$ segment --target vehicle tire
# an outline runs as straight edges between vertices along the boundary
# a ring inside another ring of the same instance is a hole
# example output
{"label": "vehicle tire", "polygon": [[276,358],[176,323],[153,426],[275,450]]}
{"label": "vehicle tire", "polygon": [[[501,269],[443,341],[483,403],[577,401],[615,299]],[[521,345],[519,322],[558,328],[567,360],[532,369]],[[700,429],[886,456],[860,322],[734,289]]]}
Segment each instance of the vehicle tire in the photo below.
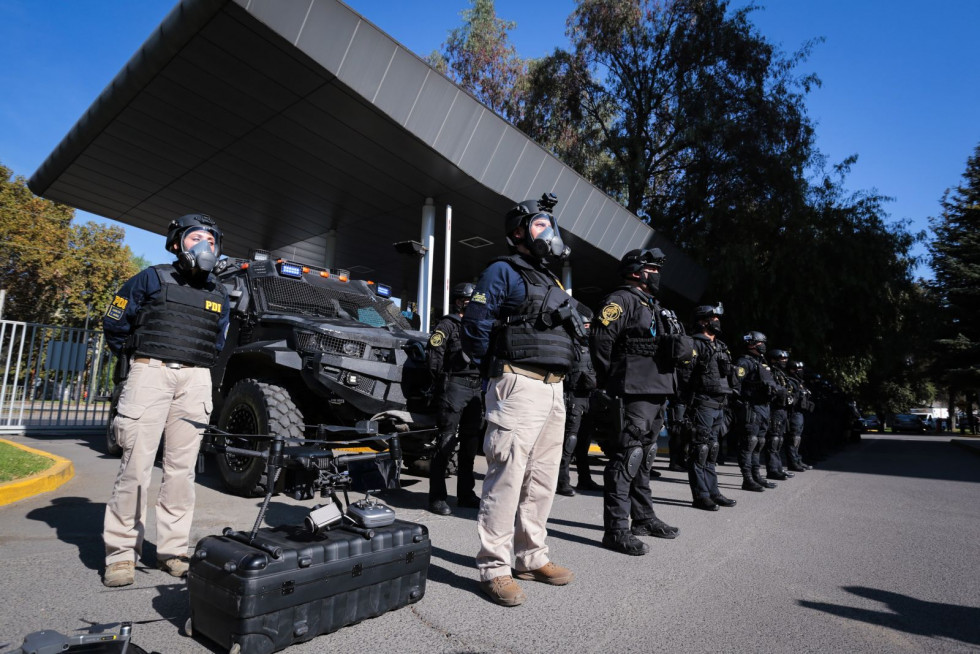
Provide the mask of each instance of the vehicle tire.
{"label": "vehicle tire", "polygon": [[[220,429],[235,434],[280,435],[287,438],[300,439],[304,437],[304,423],[302,415],[286,388],[274,381],[250,379],[244,379],[234,384],[226,399],[217,425]],[[262,494],[267,491],[266,463],[263,458],[217,453],[217,461],[221,479],[233,493],[247,497]],[[270,441],[266,439],[230,438],[226,439],[229,445],[255,450],[263,450],[270,448]],[[220,437],[218,444],[224,443],[225,439]]]}
{"label": "vehicle tire", "polygon": [[122,383],[116,385],[111,399],[106,426],[106,450],[109,455],[118,457],[122,455],[122,448],[119,446],[114,429],[114,421],[117,415],[117,406],[122,388]]}

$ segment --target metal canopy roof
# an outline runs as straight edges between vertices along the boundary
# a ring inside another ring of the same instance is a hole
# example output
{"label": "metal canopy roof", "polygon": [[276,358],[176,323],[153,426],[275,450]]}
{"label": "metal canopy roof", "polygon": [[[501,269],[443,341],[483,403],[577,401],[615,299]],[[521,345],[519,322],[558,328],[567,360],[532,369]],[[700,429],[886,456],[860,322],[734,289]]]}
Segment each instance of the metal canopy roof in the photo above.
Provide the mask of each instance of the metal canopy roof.
{"label": "metal canopy roof", "polygon": [[[687,300],[696,302],[706,285],[707,273],[612,199],[338,0],[278,2],[274,0],[181,0],[30,179],[35,194],[163,235],[171,218],[198,210],[215,216],[225,233],[225,254],[242,257],[253,247],[316,265],[324,262],[328,230],[336,230],[336,264],[414,294],[418,263],[394,252],[390,243],[419,238],[423,202],[430,196],[437,203],[436,253],[442,253],[442,206],[453,206],[452,276],[454,281],[475,278],[490,258],[506,253],[501,216],[514,203],[551,191],[560,197],[556,215],[571,248],[575,294],[589,304],[617,283],[615,261],[631,248],[659,246],[669,255],[663,285]],[[493,244],[474,250],[459,242],[479,236]],[[442,257],[436,254],[434,275],[441,279]]]}

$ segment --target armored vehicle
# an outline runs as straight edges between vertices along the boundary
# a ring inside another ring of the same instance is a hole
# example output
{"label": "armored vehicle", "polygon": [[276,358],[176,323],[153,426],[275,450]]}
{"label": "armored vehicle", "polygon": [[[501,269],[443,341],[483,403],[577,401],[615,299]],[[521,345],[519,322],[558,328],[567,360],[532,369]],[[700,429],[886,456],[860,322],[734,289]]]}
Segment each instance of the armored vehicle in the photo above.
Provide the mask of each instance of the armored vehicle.
{"label": "armored vehicle", "polygon": [[[212,421],[219,429],[232,434],[280,434],[287,438],[313,438],[330,428],[361,426],[364,433],[399,433],[405,465],[423,469],[434,448],[434,417],[429,408],[429,381],[424,359],[427,334],[413,330],[390,297],[390,287],[375,282],[352,279],[347,271],[327,269],[281,259],[275,260],[260,256],[243,259],[224,259],[215,271],[227,290],[232,304],[232,317],[224,348],[212,370],[214,397]],[[220,476],[231,491],[244,495],[262,494],[268,482],[264,460],[227,453],[216,455]],[[268,439],[227,438],[223,445],[252,450],[268,447]],[[107,434],[109,452],[119,454],[110,419]],[[379,448],[386,446],[382,439],[365,444]]]}
{"label": "armored vehicle", "polygon": [[[311,429],[317,425],[354,426],[372,420],[380,432],[411,431],[423,441],[432,434],[433,419],[423,412],[426,407],[424,345],[428,335],[413,330],[390,297],[390,288],[379,283],[351,279],[347,271],[326,269],[285,260],[253,259],[228,259],[217,275],[229,292],[233,310],[226,345],[213,369],[214,405],[213,422],[223,431],[239,434],[281,434],[289,438],[312,438]],[[237,494],[255,494],[266,489],[265,463],[258,459],[219,453],[217,461],[222,480]],[[413,439],[404,439],[410,457],[413,450]],[[237,444],[255,449],[261,441]]]}

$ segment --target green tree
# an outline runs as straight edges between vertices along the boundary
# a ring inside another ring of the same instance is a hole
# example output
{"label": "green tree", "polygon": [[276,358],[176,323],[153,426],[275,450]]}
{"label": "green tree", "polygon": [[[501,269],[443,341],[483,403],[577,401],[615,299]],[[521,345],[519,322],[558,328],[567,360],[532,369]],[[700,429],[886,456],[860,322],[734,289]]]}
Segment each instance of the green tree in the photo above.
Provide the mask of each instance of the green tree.
{"label": "green tree", "polygon": [[940,308],[941,319],[936,347],[938,373],[944,384],[955,391],[966,392],[972,397],[980,387],[980,144],[968,159],[960,185],[946,193],[941,201],[942,213],[929,221],[935,237],[930,246],[931,264],[935,277],[931,286]]}
{"label": "green tree", "polygon": [[[529,63],[519,102],[522,111],[505,113],[515,124],[686,251],[712,274],[705,300],[726,302],[726,336],[737,349],[737,336],[750,329],[765,331],[774,346],[788,348],[850,391],[874,395],[869,385],[896,379],[911,396],[923,392],[912,383],[910,361],[922,361],[913,347],[922,322],[911,318],[923,295],[913,286],[911,246],[922,236],[908,233],[907,225],[890,223],[884,207],[888,200],[874,192],[845,193],[845,178],[856,156],[829,168],[814,144],[814,129],[806,114],[805,96],[820,80],[799,70],[818,40],[808,42],[788,56],[769,43],[750,21],[754,6],[732,9],[728,0],[579,0],[567,23],[571,47]],[[478,88],[481,70],[497,70],[504,62],[469,69]]]}
{"label": "green tree", "polygon": [[522,111],[527,69],[526,62],[517,55],[516,50],[509,40],[509,33],[517,24],[497,17],[493,0],[471,0],[471,7],[462,12],[463,25],[450,31],[442,54],[434,53],[428,57],[429,63],[452,78],[457,83],[498,114],[512,121],[519,119]]}
{"label": "green tree", "polygon": [[108,304],[114,292],[124,281],[137,272],[130,249],[122,243],[124,233],[121,228],[104,226],[93,222],[80,225],[72,224],[74,209],[37,197],[27,188],[26,181],[0,164],[0,287],[8,291],[3,318],[33,322],[82,325],[87,318],[97,318]]}

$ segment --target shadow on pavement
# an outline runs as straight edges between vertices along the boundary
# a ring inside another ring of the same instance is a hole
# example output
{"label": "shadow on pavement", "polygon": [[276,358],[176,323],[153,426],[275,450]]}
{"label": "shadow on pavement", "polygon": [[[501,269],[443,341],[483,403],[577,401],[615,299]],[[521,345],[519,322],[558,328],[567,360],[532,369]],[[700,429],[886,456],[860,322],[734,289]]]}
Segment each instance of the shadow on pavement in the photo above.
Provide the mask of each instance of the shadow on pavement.
{"label": "shadow on pavement", "polygon": [[855,449],[850,448],[826,459],[818,466],[820,471],[872,474],[930,479],[976,482],[980,480],[980,468],[975,457],[962,455],[962,450],[950,442],[949,438],[936,437],[927,441],[920,437],[865,437]]}
{"label": "shadow on pavement", "polygon": [[[479,588],[478,577],[473,556],[464,555],[436,547],[432,547],[432,558],[428,572],[428,581],[447,585],[470,592],[481,597],[486,597]],[[465,577],[437,564],[436,559],[457,565],[461,567],[472,569],[473,577]]]}
{"label": "shadow on pavement", "polygon": [[904,595],[883,590],[859,586],[848,586],[842,588],[855,595],[882,603],[887,609],[879,611],[826,603],[798,600],[799,605],[849,619],[856,620],[911,634],[937,638],[946,638],[980,646],[980,608],[925,601]]}
{"label": "shadow on pavement", "polygon": [[[86,568],[99,571],[104,567],[105,553],[102,535],[106,503],[94,503],[83,497],[59,497],[52,499],[48,506],[32,510],[25,516],[29,519],[44,522],[56,530],[57,539],[77,547],[79,558]],[[155,554],[154,547],[148,543],[144,543],[144,554]]]}

